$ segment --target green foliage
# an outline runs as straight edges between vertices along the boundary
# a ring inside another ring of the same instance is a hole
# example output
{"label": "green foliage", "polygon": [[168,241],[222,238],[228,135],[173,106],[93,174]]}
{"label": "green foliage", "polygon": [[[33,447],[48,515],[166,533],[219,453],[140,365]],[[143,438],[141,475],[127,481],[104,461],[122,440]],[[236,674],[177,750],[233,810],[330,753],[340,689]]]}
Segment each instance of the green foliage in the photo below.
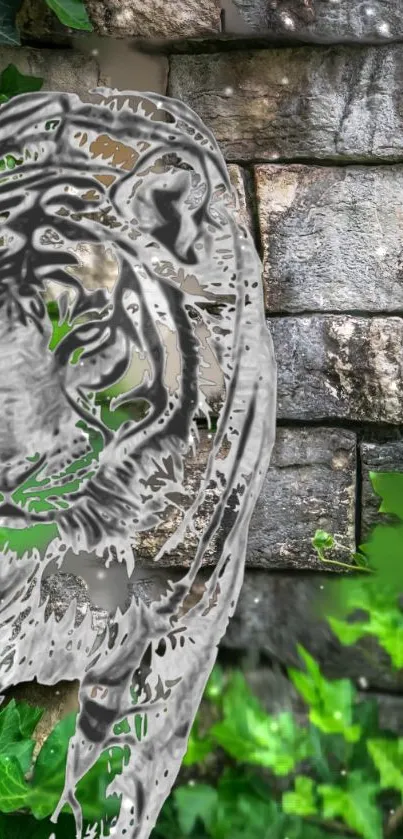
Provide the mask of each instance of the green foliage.
{"label": "green foliage", "polygon": [[[92,31],[92,26],[83,0],[46,0],[47,5],[64,25],[72,29],[87,31]],[[0,44],[11,46],[16,46],[20,45],[20,36],[17,23],[17,15],[22,4],[22,0],[0,0]]]}

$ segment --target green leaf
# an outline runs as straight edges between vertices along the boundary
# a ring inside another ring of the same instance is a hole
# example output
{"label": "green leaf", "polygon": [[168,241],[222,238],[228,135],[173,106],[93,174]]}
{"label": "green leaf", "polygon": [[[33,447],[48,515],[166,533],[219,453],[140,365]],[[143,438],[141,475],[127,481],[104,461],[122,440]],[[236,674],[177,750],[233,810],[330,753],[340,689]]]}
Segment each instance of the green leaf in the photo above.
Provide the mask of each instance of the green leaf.
{"label": "green leaf", "polygon": [[87,31],[92,31],[93,28],[91,23],[85,6],[82,0],[46,0],[47,4],[56,15],[61,23],[72,29]]}
{"label": "green leaf", "polygon": [[381,581],[374,579],[356,582],[344,587],[344,611],[351,612],[360,609],[368,613],[368,619],[350,624],[329,615],[327,619],[334,633],[343,644],[350,645],[366,635],[375,636],[383,649],[389,654],[393,667],[399,669],[403,667],[403,613],[397,603],[397,593],[399,589],[394,582]]}
{"label": "green leaf", "polygon": [[32,706],[24,702],[18,702],[17,709],[19,717],[19,726],[22,737],[27,738],[31,737],[43,715],[44,710],[40,708]]}
{"label": "green leaf", "polygon": [[28,739],[10,744],[7,748],[7,756],[16,758],[24,775],[28,772],[31,766],[33,753],[35,742]]}
{"label": "green leaf", "polygon": [[214,746],[212,739],[209,737],[199,737],[197,722],[195,722],[189,736],[187,750],[183,760],[183,765],[190,766],[203,761],[208,755],[212,753]]}
{"label": "green leaf", "polygon": [[9,757],[4,755],[0,755],[0,811],[4,813],[9,813],[22,808],[26,805],[27,800],[28,786],[24,778],[24,775],[16,757]]}
{"label": "green leaf", "polygon": [[378,524],[371,532],[368,542],[360,546],[360,550],[364,552],[368,560],[369,564],[377,573],[378,584],[386,584],[394,587],[394,589],[399,595],[403,590],[403,524],[391,525]]}
{"label": "green leaf", "polygon": [[10,744],[19,739],[20,735],[20,718],[17,709],[15,700],[13,698],[0,713],[0,754],[6,752]]}
{"label": "green leaf", "polygon": [[8,99],[20,94],[37,91],[41,89],[43,84],[43,79],[32,76],[26,76],[20,72],[15,65],[10,64],[2,71],[0,78],[0,94]]}
{"label": "green leaf", "polygon": [[314,782],[309,776],[300,775],[295,780],[295,785],[294,792],[287,792],[282,795],[282,805],[284,812],[301,816],[309,816],[317,813],[318,809],[314,792]]}
{"label": "green leaf", "polygon": [[367,748],[380,775],[380,783],[382,789],[395,789],[403,795],[403,738],[393,740],[379,739],[372,739],[367,741]]}
{"label": "green leaf", "polygon": [[219,665],[215,665],[205,688],[204,697],[211,702],[219,702],[223,694],[225,683],[225,678],[223,669]]}
{"label": "green leaf", "polygon": [[369,475],[374,492],[383,499],[379,508],[379,512],[395,515],[403,521],[403,473],[395,472],[386,473],[380,472],[370,472]]}
{"label": "green leaf", "polygon": [[288,673],[294,685],[309,707],[309,719],[317,728],[328,734],[340,734],[349,742],[355,742],[359,739],[361,732],[360,726],[353,723],[353,704],[356,692],[352,683],[346,679],[329,681],[323,677],[317,663],[302,646],[298,644],[297,648],[299,653],[305,662],[308,673],[304,674],[292,668],[288,668]]}
{"label": "green leaf", "polygon": [[312,541],[314,547],[319,550],[331,549],[334,545],[334,537],[330,534],[325,531],[321,530],[317,530]]}
{"label": "green leaf", "polygon": [[354,772],[347,776],[346,788],[330,785],[318,785],[318,791],[323,799],[323,805],[322,812],[325,819],[341,818],[347,825],[365,839],[382,839],[382,814],[380,808],[375,800],[376,795],[380,788],[375,784],[369,783],[365,780],[360,772]]}
{"label": "green leaf", "polygon": [[289,774],[299,762],[309,755],[309,742],[306,730],[298,727],[291,713],[285,712],[276,716],[270,716],[261,707],[258,701],[251,692],[243,675],[237,672],[233,674],[223,697],[223,705],[224,719],[210,729],[210,735],[227,753],[241,762],[260,765],[269,768],[279,776]]}
{"label": "green leaf", "polygon": [[11,46],[20,46],[20,38],[16,23],[16,16],[22,4],[22,0],[0,0],[0,44]]}
{"label": "green leaf", "polygon": [[181,787],[175,790],[173,794],[176,806],[178,821],[181,831],[185,836],[189,836],[195,828],[198,818],[202,822],[208,832],[213,820],[218,798],[218,793],[213,787],[203,784],[197,784],[193,786]]}

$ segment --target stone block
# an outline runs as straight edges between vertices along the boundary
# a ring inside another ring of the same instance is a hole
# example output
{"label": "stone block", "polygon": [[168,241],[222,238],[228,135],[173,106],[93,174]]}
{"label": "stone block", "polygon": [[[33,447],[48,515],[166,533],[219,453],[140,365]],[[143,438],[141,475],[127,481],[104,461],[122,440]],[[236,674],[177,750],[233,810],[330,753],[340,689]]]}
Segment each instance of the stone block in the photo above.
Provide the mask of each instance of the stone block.
{"label": "stone block", "polygon": [[269,324],[273,340],[278,367],[277,416],[282,420],[316,420],[340,419],[359,422],[403,424],[403,320],[399,317],[372,318],[329,315],[312,315],[312,316],[270,318]]}
{"label": "stone block", "polygon": [[[353,433],[337,429],[325,428],[278,428],[270,467],[250,523],[247,562],[250,567],[309,569],[317,569],[323,567],[311,542],[317,529],[340,534],[342,542],[354,549],[355,491],[356,439]],[[346,559],[335,550],[333,559]]]}
{"label": "stone block", "polygon": [[247,570],[234,616],[229,623],[227,631],[221,643],[221,647],[228,650],[251,651],[256,654],[256,661],[262,654],[268,663],[278,668],[296,667],[305,668],[297,653],[297,644],[301,644],[318,662],[326,678],[349,678],[353,680],[358,690],[402,690],[403,671],[392,670],[389,657],[382,649],[374,637],[367,637],[351,647],[343,646],[333,634],[328,623],[323,616],[323,604],[331,586],[338,585],[328,573],[309,574],[301,572],[297,574],[265,573],[261,571]]}
{"label": "stone block", "polygon": [[213,132],[227,160],[234,162],[261,162],[321,160],[338,161],[398,161],[403,155],[403,44],[373,47],[339,46],[320,49],[309,47],[224,52],[211,55],[172,55],[170,65],[169,94],[190,104]]}
{"label": "stone block", "polygon": [[99,85],[99,69],[96,60],[92,57],[85,57],[70,50],[36,49],[21,47],[2,47],[0,55],[0,73],[10,64],[14,64],[22,74],[43,78],[44,82],[42,89],[46,91],[60,91],[74,93],[89,99],[89,90]]}
{"label": "stone block", "polygon": [[345,42],[370,43],[381,43],[401,40],[403,35],[403,0],[368,0],[362,3],[343,0],[332,2],[325,0],[232,0],[251,30],[260,36],[266,33],[273,38],[289,41],[306,41],[324,44]]}
{"label": "stone block", "polygon": [[[95,34],[106,37],[116,38],[169,39],[191,38],[218,34],[221,28],[220,7],[219,0],[178,0],[174,3],[168,3],[164,0],[84,0]],[[34,39],[50,38],[57,34],[62,37],[72,32],[61,24],[55,15],[51,13],[43,0],[24,0],[19,16],[20,26],[24,35]]]}
{"label": "stone block", "polygon": [[403,309],[403,217],[401,197],[403,188],[403,167],[314,167],[295,164],[286,166],[271,165],[255,167],[255,176],[259,223],[264,252],[264,274],[267,310],[272,313],[334,310],[345,311],[391,312]]}

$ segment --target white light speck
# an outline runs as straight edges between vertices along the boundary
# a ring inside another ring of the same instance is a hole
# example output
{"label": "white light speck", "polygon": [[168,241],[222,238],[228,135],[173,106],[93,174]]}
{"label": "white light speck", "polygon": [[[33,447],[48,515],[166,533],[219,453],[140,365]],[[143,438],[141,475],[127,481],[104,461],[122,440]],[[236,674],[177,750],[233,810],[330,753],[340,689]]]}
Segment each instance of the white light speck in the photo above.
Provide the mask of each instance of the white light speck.
{"label": "white light speck", "polygon": [[359,686],[363,689],[366,689],[368,686],[368,681],[365,676],[361,676],[360,678],[359,676],[358,682]]}
{"label": "white light speck", "polygon": [[389,815],[394,815],[395,811],[394,809],[390,809],[389,813],[391,814]]}
{"label": "white light speck", "polygon": [[211,440],[213,436],[212,434],[208,434],[207,437],[207,439]]}
{"label": "white light speck", "polygon": [[375,10],[371,7],[367,7],[364,12],[367,17],[374,17],[375,15]]}
{"label": "white light speck", "polygon": [[106,572],[104,571],[98,571],[96,575],[99,580],[102,580],[106,578]]}
{"label": "white light speck", "polygon": [[382,247],[377,248],[375,252],[376,256],[382,258],[386,256],[387,251],[385,247],[384,246],[380,246]]}
{"label": "white light speck", "polygon": [[233,95],[234,91],[234,90],[232,87],[228,86],[224,89],[224,96],[229,97]]}
{"label": "white light speck", "polygon": [[256,597],[254,599],[254,603],[257,604],[260,602],[260,598]]}
{"label": "white light speck", "polygon": [[98,49],[95,49],[91,50],[91,55],[93,56],[97,56],[99,55],[99,51]]}
{"label": "white light speck", "polygon": [[192,787],[195,785],[195,781],[193,780],[189,780],[188,784],[191,788]]}
{"label": "white light speck", "polygon": [[343,768],[340,772],[341,775],[344,776],[347,774],[346,770],[344,769]]}
{"label": "white light speck", "polygon": [[321,585],[320,586],[320,590],[323,590],[324,588],[323,584]]}
{"label": "white light speck", "polygon": [[388,23],[387,22],[383,22],[378,25],[377,30],[379,34],[386,37],[390,36],[390,27]]}
{"label": "white light speck", "polygon": [[335,711],[333,715],[335,719],[341,719],[342,715],[340,711]]}
{"label": "white light speck", "polygon": [[295,25],[294,20],[288,15],[286,14],[282,16],[282,19],[285,27],[289,29],[294,29]]}
{"label": "white light speck", "polygon": [[281,84],[284,85],[290,84],[289,83],[289,78],[285,76],[281,79]]}
{"label": "white light speck", "polygon": [[158,101],[156,106],[158,110],[163,108],[163,103],[162,101]]}
{"label": "white light speck", "polygon": [[271,160],[275,160],[279,159],[280,156],[278,152],[271,152],[270,155],[269,154]]}

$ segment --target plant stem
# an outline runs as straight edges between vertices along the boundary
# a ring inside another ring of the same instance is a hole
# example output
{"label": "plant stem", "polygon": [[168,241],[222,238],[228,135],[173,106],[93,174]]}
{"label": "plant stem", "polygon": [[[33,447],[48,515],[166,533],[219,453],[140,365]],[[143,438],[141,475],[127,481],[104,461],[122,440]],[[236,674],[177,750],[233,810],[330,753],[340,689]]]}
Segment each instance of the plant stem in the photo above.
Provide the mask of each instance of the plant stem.
{"label": "plant stem", "polygon": [[367,568],[356,565],[354,566],[349,564],[334,560],[328,559],[321,554],[320,559],[325,563],[337,565],[354,571],[364,571],[368,573],[373,573],[372,569]]}
{"label": "plant stem", "polygon": [[400,805],[391,816],[388,821],[386,827],[386,836],[390,836],[399,826],[403,821],[403,805]]}

